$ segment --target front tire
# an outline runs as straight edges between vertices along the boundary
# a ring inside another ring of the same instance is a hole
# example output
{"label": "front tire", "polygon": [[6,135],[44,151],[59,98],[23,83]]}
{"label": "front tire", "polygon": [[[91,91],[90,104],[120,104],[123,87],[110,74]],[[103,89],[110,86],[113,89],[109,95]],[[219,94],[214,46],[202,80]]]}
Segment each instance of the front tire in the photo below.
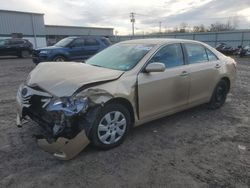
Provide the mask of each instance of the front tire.
{"label": "front tire", "polygon": [[225,103],[226,99],[229,89],[228,83],[224,80],[222,80],[224,79],[220,80],[218,84],[216,86],[210,101],[209,104],[209,108],[212,109],[217,109],[219,108]]}
{"label": "front tire", "polygon": [[104,149],[110,149],[119,145],[123,142],[125,138],[128,133],[130,127],[131,121],[130,113],[128,111],[123,105],[111,103],[103,107],[100,112],[97,116],[96,120],[94,121],[91,133],[91,140],[93,145],[99,148]]}

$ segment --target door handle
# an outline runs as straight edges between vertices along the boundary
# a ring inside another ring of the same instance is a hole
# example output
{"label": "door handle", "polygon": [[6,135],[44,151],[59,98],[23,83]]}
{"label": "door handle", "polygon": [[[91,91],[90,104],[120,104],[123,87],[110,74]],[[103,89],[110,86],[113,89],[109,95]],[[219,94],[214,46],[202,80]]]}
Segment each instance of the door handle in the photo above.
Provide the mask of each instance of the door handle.
{"label": "door handle", "polygon": [[217,64],[216,64],[215,68],[217,68],[217,69],[221,67],[221,65]]}
{"label": "door handle", "polygon": [[181,71],[183,72],[179,75],[182,76],[186,76],[190,74],[186,71]]}

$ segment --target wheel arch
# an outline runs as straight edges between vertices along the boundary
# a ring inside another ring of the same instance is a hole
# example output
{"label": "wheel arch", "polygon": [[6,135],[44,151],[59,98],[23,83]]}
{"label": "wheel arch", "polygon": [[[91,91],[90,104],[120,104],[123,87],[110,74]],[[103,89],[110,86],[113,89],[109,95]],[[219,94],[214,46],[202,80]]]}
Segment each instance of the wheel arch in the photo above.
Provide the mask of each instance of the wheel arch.
{"label": "wheel arch", "polygon": [[65,60],[69,60],[68,59],[67,55],[61,53],[57,53],[59,54],[56,54],[52,56],[52,60],[53,60],[57,57],[61,57],[60,56],[65,58]]}
{"label": "wheel arch", "polygon": [[132,125],[133,125],[135,121],[134,110],[132,105],[130,101],[126,99],[121,97],[116,97],[118,98],[113,98],[106,102],[105,105],[107,104],[116,103],[123,105],[129,112],[131,119],[131,121]]}

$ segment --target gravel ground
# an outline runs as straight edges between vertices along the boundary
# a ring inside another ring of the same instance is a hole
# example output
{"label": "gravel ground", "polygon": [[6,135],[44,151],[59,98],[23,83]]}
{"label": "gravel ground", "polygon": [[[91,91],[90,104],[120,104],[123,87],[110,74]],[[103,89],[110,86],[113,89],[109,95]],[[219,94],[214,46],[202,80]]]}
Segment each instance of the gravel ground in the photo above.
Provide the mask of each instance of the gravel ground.
{"label": "gravel ground", "polygon": [[39,132],[39,128],[30,122],[20,129],[15,126],[15,95],[19,84],[23,81],[34,66],[30,59],[0,58],[0,160],[0,187],[127,187],[156,187],[215,188],[228,187],[245,188],[250,187],[250,65],[250,59],[244,59],[238,60],[238,77],[235,87],[229,95],[226,104],[220,109],[212,111],[207,109],[206,106],[201,106],[155,121],[133,129],[122,145],[109,151],[101,151],[89,146],[74,159],[70,161],[60,161],[37,147],[35,140],[32,135]]}

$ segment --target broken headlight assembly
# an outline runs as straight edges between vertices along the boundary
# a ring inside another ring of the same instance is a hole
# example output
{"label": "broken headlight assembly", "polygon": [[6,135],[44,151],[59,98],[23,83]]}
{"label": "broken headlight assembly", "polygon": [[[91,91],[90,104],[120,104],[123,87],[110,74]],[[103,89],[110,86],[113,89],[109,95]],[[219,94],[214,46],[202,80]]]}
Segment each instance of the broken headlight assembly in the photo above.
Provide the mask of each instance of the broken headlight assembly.
{"label": "broken headlight assembly", "polygon": [[64,136],[69,138],[74,137],[77,132],[79,131],[78,126],[74,123],[74,119],[78,117],[83,113],[87,112],[88,104],[88,99],[87,97],[77,96],[73,96],[75,97],[71,97],[53,98],[51,99],[46,106],[46,109],[53,118],[53,124],[52,128],[53,136],[55,137],[60,136]]}
{"label": "broken headlight assembly", "polygon": [[88,98],[80,96],[73,96],[71,97],[53,98],[47,103],[46,110],[52,114],[54,119],[54,124],[52,128],[53,135],[55,139],[52,143],[45,139],[38,139],[38,145],[46,151],[54,154],[54,156],[60,159],[67,160],[72,158],[79,153],[82,149],[88,145],[89,141],[85,133],[85,129],[79,129],[78,125],[73,123],[75,118],[82,113],[86,112],[88,108]]}
{"label": "broken headlight assembly", "polygon": [[59,111],[63,112],[65,116],[72,116],[79,113],[80,112],[86,112],[86,111],[88,107],[88,98],[86,97],[79,96],[76,96],[72,97],[65,97],[52,99],[49,103],[46,109],[49,111],[53,112],[54,111]]}

